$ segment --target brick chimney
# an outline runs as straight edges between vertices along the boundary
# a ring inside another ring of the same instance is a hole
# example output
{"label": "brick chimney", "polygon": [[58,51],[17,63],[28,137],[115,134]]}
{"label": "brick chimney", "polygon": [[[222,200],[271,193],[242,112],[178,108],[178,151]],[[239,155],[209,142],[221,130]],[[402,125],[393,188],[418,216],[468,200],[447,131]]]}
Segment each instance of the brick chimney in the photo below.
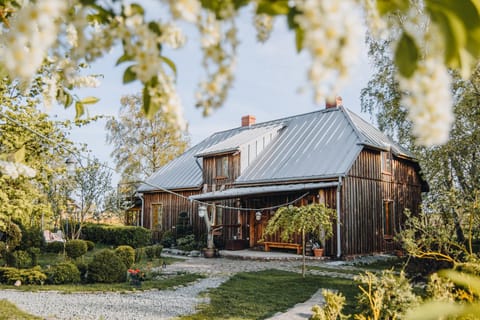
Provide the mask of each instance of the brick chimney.
{"label": "brick chimney", "polygon": [[343,106],[343,101],[342,97],[338,96],[337,95],[335,101],[330,101],[327,99],[325,104],[325,108],[327,109],[332,108],[336,108],[342,106]]}
{"label": "brick chimney", "polygon": [[255,124],[256,119],[255,116],[251,115],[246,115],[241,118],[242,127],[250,126]]}

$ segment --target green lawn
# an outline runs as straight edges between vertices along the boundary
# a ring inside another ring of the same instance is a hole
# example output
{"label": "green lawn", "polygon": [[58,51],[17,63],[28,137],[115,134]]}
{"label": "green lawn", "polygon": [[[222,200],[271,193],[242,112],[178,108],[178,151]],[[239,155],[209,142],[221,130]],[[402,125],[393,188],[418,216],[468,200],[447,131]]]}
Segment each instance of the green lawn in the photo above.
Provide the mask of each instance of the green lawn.
{"label": "green lawn", "polygon": [[0,320],[33,320],[42,319],[41,317],[37,317],[24,312],[19,309],[13,304],[6,300],[0,300]]}
{"label": "green lawn", "polygon": [[[209,304],[201,305],[197,314],[180,318],[185,320],[208,319],[263,319],[271,316],[276,313],[285,311],[298,303],[306,301],[320,288],[334,289],[343,293],[347,298],[347,302],[353,302],[355,297],[359,292],[357,285],[351,280],[310,275],[303,279],[301,274],[277,270],[267,270],[258,272],[239,273],[217,288],[211,290],[208,294],[211,300]],[[354,305],[347,305],[343,312],[347,314],[354,311]]]}

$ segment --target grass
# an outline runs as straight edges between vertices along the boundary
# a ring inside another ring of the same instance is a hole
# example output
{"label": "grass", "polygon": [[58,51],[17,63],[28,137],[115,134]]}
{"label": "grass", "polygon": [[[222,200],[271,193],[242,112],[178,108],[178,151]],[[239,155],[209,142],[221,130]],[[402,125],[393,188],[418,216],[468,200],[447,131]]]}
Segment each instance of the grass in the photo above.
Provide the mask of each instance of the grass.
{"label": "grass", "polygon": [[42,319],[41,317],[37,317],[29,314],[19,309],[12,303],[6,300],[0,300],[0,320],[33,320]]}
{"label": "grass", "polygon": [[354,264],[354,267],[365,269],[365,271],[379,271],[388,270],[392,269],[396,271],[401,271],[404,267],[407,261],[406,258],[395,258],[393,257],[389,259],[380,260],[370,263],[360,263]]}
{"label": "grass", "polygon": [[[257,272],[241,273],[237,274],[219,287],[211,290],[208,295],[210,299],[210,304],[206,304],[199,307],[199,311],[193,315],[182,317],[183,320],[211,319],[263,319],[271,316],[278,312],[283,312],[298,303],[308,300],[318,289],[323,288],[337,290],[343,293],[347,297],[347,302],[355,302],[354,298],[359,292],[357,285],[351,280],[310,275],[304,279],[300,274],[296,273],[277,270],[265,270]],[[343,311],[347,314],[354,311],[355,305],[348,303]]]}

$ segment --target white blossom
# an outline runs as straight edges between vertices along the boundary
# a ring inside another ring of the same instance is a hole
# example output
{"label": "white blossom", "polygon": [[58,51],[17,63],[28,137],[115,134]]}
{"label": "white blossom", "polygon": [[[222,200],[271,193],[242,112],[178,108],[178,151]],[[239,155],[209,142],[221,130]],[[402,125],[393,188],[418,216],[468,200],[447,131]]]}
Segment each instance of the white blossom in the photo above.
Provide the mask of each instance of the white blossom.
{"label": "white blossom", "polygon": [[201,8],[199,0],[168,0],[169,5],[172,15],[176,18],[185,20],[192,23],[196,22],[198,16]]}
{"label": "white blossom", "polygon": [[257,32],[257,40],[263,43],[267,41],[270,36],[273,29],[274,19],[272,16],[265,14],[255,14],[254,19],[254,25]]}
{"label": "white blossom", "polygon": [[0,58],[2,63],[9,73],[12,78],[19,78],[24,81],[29,82],[42,63],[47,51],[53,44],[56,41],[59,30],[59,25],[58,18],[62,17],[66,11],[66,2],[62,0],[40,0],[35,3],[31,2],[22,7],[10,21],[11,26],[8,32],[4,37],[5,41],[0,51]]}
{"label": "white blossom", "polygon": [[401,103],[408,109],[408,118],[412,121],[413,125],[412,134],[417,137],[417,142],[422,145],[431,146],[444,143],[448,141],[450,129],[454,119],[452,108],[451,83],[451,78],[446,68],[440,59],[436,58],[429,58],[420,62],[414,74],[409,78],[404,78],[399,75],[399,81],[400,87],[403,92]]}
{"label": "white blossom", "polygon": [[32,168],[24,164],[20,163],[12,162],[8,161],[0,160],[0,172],[5,175],[13,179],[16,179],[21,175],[28,177],[33,177],[36,175],[36,171]]}
{"label": "white blossom", "polygon": [[186,40],[185,36],[180,28],[174,24],[170,22],[171,23],[162,24],[160,28],[161,28],[162,34],[159,39],[159,41],[170,46],[171,48],[176,49],[181,47],[185,44]]}
{"label": "white blossom", "polygon": [[295,1],[298,8],[302,13],[296,17],[296,22],[301,26],[305,33],[303,44],[304,48],[309,52],[312,58],[312,64],[308,74],[315,91],[315,100],[319,103],[323,98],[334,99],[342,86],[349,78],[350,72],[359,59],[359,52],[363,38],[360,15],[361,11],[356,0],[325,0],[319,1],[315,0]]}

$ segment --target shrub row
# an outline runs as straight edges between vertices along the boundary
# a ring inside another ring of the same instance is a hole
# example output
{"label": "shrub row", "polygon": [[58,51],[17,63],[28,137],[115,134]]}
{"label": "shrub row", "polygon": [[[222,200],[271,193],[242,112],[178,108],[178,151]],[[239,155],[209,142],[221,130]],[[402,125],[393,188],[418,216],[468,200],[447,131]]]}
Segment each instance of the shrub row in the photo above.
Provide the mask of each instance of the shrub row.
{"label": "shrub row", "polygon": [[148,246],[144,248],[145,255],[146,255],[149,260],[153,260],[155,258],[160,258],[163,250],[163,246],[158,244],[156,245]]}
{"label": "shrub row", "polygon": [[142,227],[128,226],[112,226],[96,224],[87,224],[82,229],[82,235],[84,239],[92,241],[96,243],[101,243],[114,246],[127,245],[136,248],[148,245],[151,241],[152,235],[150,230]]}
{"label": "shrub row", "polygon": [[11,267],[0,267],[0,282],[7,284],[14,284],[18,279],[23,284],[31,284],[38,285],[42,284],[46,281],[47,277],[41,270],[39,266],[29,269],[19,269]]}

